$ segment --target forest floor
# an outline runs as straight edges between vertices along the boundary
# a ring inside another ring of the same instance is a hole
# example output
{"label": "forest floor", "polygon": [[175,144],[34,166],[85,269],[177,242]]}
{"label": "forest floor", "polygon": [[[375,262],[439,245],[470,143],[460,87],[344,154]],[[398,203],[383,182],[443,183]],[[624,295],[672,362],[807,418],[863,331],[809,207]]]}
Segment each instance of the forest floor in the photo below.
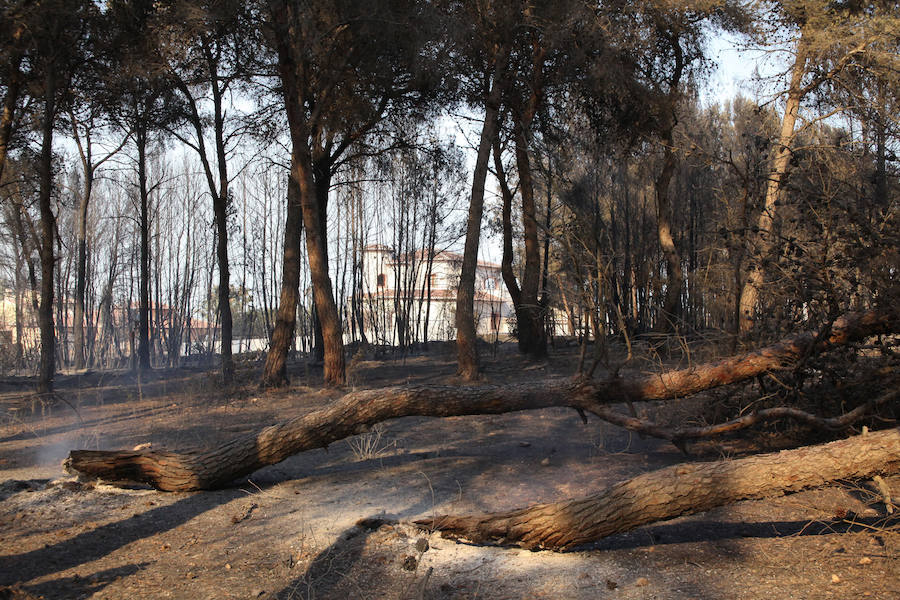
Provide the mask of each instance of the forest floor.
{"label": "forest floor", "polygon": [[[586,426],[573,410],[551,409],[490,416],[397,419],[366,434],[291,458],[215,492],[173,493],[80,482],[62,472],[61,463],[70,449],[128,449],[145,444],[173,450],[214,443],[326,405],[341,394],[321,387],[321,370],[294,364],[291,388],[265,393],[255,387],[256,366],[244,365],[237,386],[223,391],[214,372],[191,369],[159,371],[139,382],[132,373],[89,373],[59,377],[57,402],[44,404],[27,395],[28,380],[0,381],[0,598],[358,599],[529,598],[574,599],[735,599],[900,598],[900,523],[897,510],[890,516],[871,482],[846,483],[763,501],[749,501],[642,528],[566,554],[460,544],[414,528],[407,523],[436,514],[493,511],[584,495],[632,476],[686,460],[712,460],[791,444],[784,435],[746,436],[696,446],[688,459],[667,442],[642,438],[591,418]],[[370,388],[407,383],[454,383],[455,362],[450,348],[438,348],[426,355],[381,358],[358,356],[350,363],[350,388]],[[548,362],[528,363],[509,345],[485,356],[485,379],[493,384],[571,376],[578,359],[577,348],[556,350]],[[697,416],[697,400],[640,405],[637,410],[659,419],[682,420]],[[895,498],[900,497],[900,477],[885,478]],[[373,529],[356,525],[361,519],[375,519]]]}

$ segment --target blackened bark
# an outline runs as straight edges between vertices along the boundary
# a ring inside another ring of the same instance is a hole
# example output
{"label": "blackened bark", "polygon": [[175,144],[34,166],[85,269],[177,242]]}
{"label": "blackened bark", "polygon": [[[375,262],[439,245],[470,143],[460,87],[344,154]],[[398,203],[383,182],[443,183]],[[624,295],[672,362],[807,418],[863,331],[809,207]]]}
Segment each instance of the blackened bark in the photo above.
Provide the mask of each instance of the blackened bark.
{"label": "blackened bark", "polygon": [[56,222],[52,207],[53,176],[52,169],[52,155],[53,127],[56,111],[57,77],[54,66],[50,65],[45,76],[44,103],[44,111],[42,125],[42,139],[40,161],[40,183],[39,196],[41,241],[40,250],[41,272],[41,293],[39,313],[39,322],[41,345],[38,390],[39,394],[52,392],[55,372],[55,333],[53,313],[54,292],[53,288],[55,260],[54,245],[56,235]]}
{"label": "blackened bark", "polygon": [[455,323],[457,331],[458,374],[464,381],[476,381],[479,376],[479,363],[477,351],[477,337],[474,310],[475,280],[483,212],[485,183],[493,140],[496,135],[499,103],[499,83],[495,81],[485,109],[485,119],[483,124],[474,173],[467,223],[466,237],[456,305]]}
{"label": "blackened bark", "polygon": [[273,331],[262,377],[262,385],[266,387],[275,387],[287,384],[286,367],[287,358],[294,334],[296,323],[296,309],[299,296],[299,289],[301,262],[302,209],[300,199],[300,189],[292,174],[288,180],[287,203],[287,214],[285,224],[282,279],[281,293]]}
{"label": "blackened bark", "polygon": [[151,367],[150,354],[150,271],[149,218],[149,194],[146,169],[147,130],[140,126],[135,133],[135,138],[138,154],[138,162],[137,166],[140,209],[139,221],[140,241],[139,310],[137,364],[138,371],[149,371]]}
{"label": "blackened bark", "polygon": [[74,365],[76,369],[83,369],[85,365],[85,338],[84,331],[86,282],[87,278],[87,218],[88,208],[92,192],[94,173],[89,164],[91,156],[87,154],[84,172],[85,180],[76,218],[76,241],[77,245],[76,266],[76,285],[74,303],[73,341],[74,345]]}
{"label": "blackened bark", "polygon": [[535,359],[543,358],[547,352],[547,343],[542,310],[538,298],[540,283],[540,252],[533,181],[526,129],[530,125],[533,115],[518,116],[514,115],[514,136],[517,171],[519,175],[519,190],[522,200],[522,210],[525,256],[520,302],[516,306],[519,348],[521,352]]}
{"label": "blackened bark", "polygon": [[323,372],[325,383],[329,385],[343,385],[346,379],[341,322],[334,298],[332,284],[328,268],[327,240],[325,219],[330,183],[330,166],[312,166],[311,157],[307,154],[296,166],[295,172],[300,185],[301,201],[305,225],[306,241],[315,305],[323,337],[324,363]]}
{"label": "blackened bark", "polygon": [[658,240],[666,261],[667,280],[662,313],[656,323],[655,331],[666,332],[674,330],[681,315],[681,294],[683,283],[683,275],[680,256],[673,237],[671,219],[671,208],[668,195],[669,186],[675,169],[675,155],[672,145],[672,135],[670,129],[664,137],[665,150],[663,167],[655,183]]}
{"label": "blackened bark", "polygon": [[224,135],[224,111],[222,93],[219,84],[215,62],[208,47],[204,47],[212,79],[212,90],[214,114],[214,133],[219,183],[218,190],[212,194],[217,234],[217,258],[219,273],[218,306],[220,315],[222,337],[221,342],[222,372],[224,384],[228,385],[232,382],[234,373],[234,364],[232,355],[233,319],[230,303],[230,269],[228,253],[228,211],[230,207],[230,197],[226,150]]}
{"label": "blackened bark", "polygon": [[502,156],[499,135],[494,135],[493,152],[495,171],[501,192],[502,204],[501,214],[502,234],[502,247],[501,274],[515,308],[521,304],[521,291],[512,268],[513,258],[512,229],[511,211],[513,194],[509,186],[502,160]]}

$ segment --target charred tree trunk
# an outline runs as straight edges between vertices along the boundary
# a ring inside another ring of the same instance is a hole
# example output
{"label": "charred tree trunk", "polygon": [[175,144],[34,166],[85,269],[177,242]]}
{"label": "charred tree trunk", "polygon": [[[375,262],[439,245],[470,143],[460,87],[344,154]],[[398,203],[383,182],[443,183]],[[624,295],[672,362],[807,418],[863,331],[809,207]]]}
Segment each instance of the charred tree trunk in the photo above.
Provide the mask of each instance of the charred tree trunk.
{"label": "charred tree trunk", "polygon": [[137,164],[140,211],[139,218],[140,240],[139,310],[137,364],[138,370],[142,372],[150,370],[150,280],[149,197],[146,168],[147,132],[145,128],[139,127],[135,133],[135,139],[138,153]]}
{"label": "charred tree trunk", "polygon": [[522,212],[525,254],[524,269],[519,303],[515,304],[517,319],[519,350],[532,358],[539,359],[545,357],[547,352],[547,342],[542,309],[538,298],[540,283],[540,250],[533,182],[526,130],[533,119],[533,113],[518,115],[514,112],[514,140],[517,170],[519,177],[519,190],[522,200]]}
{"label": "charred tree trunk", "polygon": [[671,207],[668,195],[669,185],[675,169],[675,155],[672,146],[672,138],[670,130],[665,139],[664,163],[663,168],[655,183],[658,239],[666,261],[666,288],[662,312],[655,328],[657,332],[669,332],[674,330],[681,315],[681,293],[684,280],[681,263],[681,258],[675,243],[672,232],[671,215]]}
{"label": "charred tree trunk", "polygon": [[224,132],[225,125],[222,93],[209,49],[205,48],[207,59],[213,78],[211,87],[214,107],[214,132],[219,183],[217,192],[213,194],[214,215],[217,233],[217,247],[216,251],[219,274],[218,305],[221,324],[221,352],[223,381],[227,385],[232,384],[234,373],[234,363],[232,355],[233,317],[230,302],[230,269],[228,253],[228,213],[231,201],[227,168],[227,156]]}
{"label": "charred tree trunk", "polygon": [[39,316],[41,346],[38,389],[38,393],[47,393],[52,391],[56,365],[55,360],[56,343],[53,313],[54,293],[53,286],[55,261],[54,246],[56,235],[56,222],[52,207],[52,188],[53,184],[52,157],[53,126],[56,113],[57,76],[53,66],[50,66],[45,76],[44,109],[42,124],[42,141],[39,167],[40,171],[39,200],[41,233],[40,240],[41,288]]}
{"label": "charred tree trunk", "polygon": [[705,511],[742,500],[763,498],[820,486],[839,479],[854,479],[900,471],[900,429],[894,428],[825,444],[715,463],[682,464],[641,475],[584,498],[549,504],[541,504],[513,511],[472,516],[441,516],[416,522],[419,526],[442,531],[445,537],[462,538],[475,543],[511,545],[532,549],[564,550],[588,543],[650,523]]}
{"label": "charred tree trunk", "polygon": [[684,55],[678,37],[674,35],[671,39],[675,60],[675,65],[664,109],[665,123],[662,134],[662,140],[664,147],[663,166],[655,182],[658,242],[666,260],[666,289],[661,316],[654,327],[657,332],[669,332],[676,329],[676,325],[681,316],[681,295],[684,279],[680,254],[676,246],[672,231],[672,210],[669,199],[669,189],[676,165],[676,156],[673,144],[673,131],[677,122],[676,108],[681,93],[680,82],[685,66]]}
{"label": "charred tree trunk", "polygon": [[[76,285],[74,303],[73,341],[74,345],[74,365],[76,369],[83,369],[85,365],[85,334],[84,330],[85,312],[85,300],[87,273],[87,214],[92,191],[94,175],[93,171],[86,163],[84,174],[85,178],[82,197],[78,203],[76,219],[76,239],[77,243],[76,266]],[[87,155],[87,159],[89,162],[91,156]]]}
{"label": "charred tree trunk", "polygon": [[265,466],[277,463],[296,453],[322,447],[366,430],[373,425],[389,419],[411,416],[447,417],[461,415],[492,414],[560,406],[602,415],[605,405],[628,401],[672,399],[750,378],[767,371],[788,369],[807,352],[849,343],[871,335],[900,331],[900,315],[869,312],[848,315],[834,323],[830,336],[818,342],[815,332],[804,333],[758,351],[687,369],[646,376],[629,381],[618,379],[603,382],[581,379],[566,382],[534,383],[506,386],[411,386],[349,393],[330,406],[267,428],[258,433],[238,438],[212,450],[190,453],[92,451],[72,451],[66,467],[86,475],[105,479],[139,481],[165,491],[185,491],[218,487]]}
{"label": "charred tree trunk", "polygon": [[479,362],[477,350],[477,338],[474,308],[475,282],[483,212],[485,183],[493,140],[497,132],[500,94],[500,85],[495,76],[485,107],[485,117],[480,138],[472,185],[462,266],[456,304],[455,324],[457,331],[458,374],[464,381],[476,381],[479,376]]}
{"label": "charred tree trunk", "polygon": [[502,247],[501,274],[515,308],[521,304],[521,292],[512,267],[513,259],[512,228],[512,221],[511,214],[513,194],[509,186],[502,160],[502,153],[499,135],[495,135],[493,143],[493,154],[495,169],[495,173],[501,191],[502,205],[501,215],[502,231]]}
{"label": "charred tree trunk", "polygon": [[295,172],[299,182],[305,227],[307,250],[316,311],[321,328],[324,354],[323,372],[326,384],[334,386],[343,385],[346,379],[346,374],[341,321],[334,298],[332,282],[328,271],[327,232],[325,220],[330,182],[330,165],[313,165],[310,156],[305,156],[306,160],[299,161]]}
{"label": "charred tree trunk", "polygon": [[[334,298],[328,266],[326,209],[333,166],[340,155],[352,143],[352,135],[333,147],[333,132],[325,134],[321,123],[306,113],[307,107],[316,103],[315,92],[307,87],[306,72],[307,65],[302,48],[288,27],[274,26],[272,39],[278,56],[278,65],[292,145],[292,157],[291,174],[298,187],[306,238],[306,243],[316,314],[322,329],[324,356],[324,379],[329,385],[342,385],[346,378],[341,321]],[[274,1],[269,3],[269,12],[281,22],[293,23],[298,17],[293,7]],[[366,126],[357,134],[362,136]],[[372,127],[377,120],[372,122],[366,127]]]}
{"label": "charred tree trunk", "polygon": [[286,362],[296,326],[296,310],[299,294],[301,259],[301,246],[302,212],[299,187],[293,176],[293,170],[288,179],[287,200],[287,214],[285,223],[282,282],[279,306],[262,377],[262,385],[266,387],[281,386],[287,382],[286,371]]}

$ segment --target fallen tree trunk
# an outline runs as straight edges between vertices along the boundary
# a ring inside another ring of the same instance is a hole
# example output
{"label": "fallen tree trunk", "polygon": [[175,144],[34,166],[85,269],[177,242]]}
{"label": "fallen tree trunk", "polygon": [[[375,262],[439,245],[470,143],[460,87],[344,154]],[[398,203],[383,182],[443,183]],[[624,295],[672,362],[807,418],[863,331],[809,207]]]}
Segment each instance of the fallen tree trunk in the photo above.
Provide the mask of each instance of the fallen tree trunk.
{"label": "fallen tree trunk", "polygon": [[584,498],[549,504],[540,504],[513,511],[470,516],[440,516],[415,522],[420,527],[441,531],[444,537],[463,539],[474,543],[518,546],[531,549],[565,550],[650,523],[705,511],[746,499],[757,499],[823,485],[836,480],[864,478],[900,471],[900,429],[895,428],[816,446],[712,463],[682,464],[641,475]]}
{"label": "fallen tree trunk", "polygon": [[582,412],[601,412],[601,407],[611,403],[678,398],[711,388],[741,381],[771,370],[784,370],[813,350],[822,350],[856,341],[875,334],[897,331],[900,327],[900,317],[894,313],[865,312],[846,315],[833,324],[829,335],[820,340],[815,332],[801,334],[760,350],[691,368],[640,377],[631,380],[594,381],[583,379],[501,386],[409,386],[352,392],[330,406],[266,428],[259,433],[237,438],[210,450],[177,453],[152,451],[72,451],[64,464],[69,472],[112,481],[138,481],[166,491],[188,491],[218,487],[268,465],[276,464],[299,452],[319,448],[364,431],[381,421],[410,416],[441,417],[482,414],[493,414],[551,407],[570,407]]}

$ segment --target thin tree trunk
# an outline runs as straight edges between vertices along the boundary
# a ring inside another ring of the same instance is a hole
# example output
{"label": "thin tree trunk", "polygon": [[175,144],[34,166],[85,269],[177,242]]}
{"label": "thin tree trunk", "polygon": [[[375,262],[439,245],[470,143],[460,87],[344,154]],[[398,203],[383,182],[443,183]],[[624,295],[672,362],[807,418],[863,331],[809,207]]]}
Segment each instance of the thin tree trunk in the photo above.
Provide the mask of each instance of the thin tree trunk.
{"label": "thin tree trunk", "polygon": [[150,358],[150,250],[149,229],[149,192],[147,186],[146,164],[147,132],[140,128],[136,133],[136,141],[138,153],[138,186],[140,207],[139,224],[140,234],[139,267],[139,315],[138,332],[137,367],[139,371],[149,371],[151,367]]}
{"label": "thin tree trunk", "polygon": [[566,550],[647,524],[708,510],[747,499],[759,499],[821,486],[837,480],[864,478],[900,471],[900,429],[894,428],[825,444],[725,461],[677,465],[638,476],[583,498],[548,504],[540,504],[512,511],[471,516],[439,516],[416,522],[421,526],[442,531],[445,537],[462,538],[475,543],[511,545],[532,549]]}
{"label": "thin tree trunk", "polygon": [[[88,344],[85,334],[85,326],[92,319],[86,313],[86,297],[88,269],[87,220],[97,169],[121,150],[128,141],[129,136],[124,136],[120,144],[97,162],[93,162],[93,151],[92,134],[93,122],[90,117],[83,125],[84,135],[79,132],[79,121],[71,108],[69,114],[73,138],[77,147],[84,177],[82,195],[79,199],[75,216],[76,250],[76,278],[75,289],[73,335],[75,369],[83,369],[86,365],[87,359],[86,352]],[[93,348],[93,333],[91,335],[91,348]]]}
{"label": "thin tree trunk", "polygon": [[83,369],[85,365],[85,341],[84,330],[85,308],[85,296],[87,273],[87,214],[93,183],[93,172],[85,168],[85,179],[83,193],[77,208],[76,223],[76,242],[77,246],[76,265],[76,280],[74,304],[73,341],[75,347],[74,364],[75,369]]}
{"label": "thin tree trunk", "polygon": [[234,373],[234,364],[232,355],[233,319],[230,303],[230,270],[228,252],[228,225],[227,218],[230,201],[228,185],[227,162],[223,132],[224,128],[222,102],[216,83],[214,81],[213,90],[215,111],[214,120],[219,183],[219,189],[213,196],[214,213],[217,233],[217,260],[219,272],[218,303],[221,325],[221,349],[223,381],[227,385],[232,382]]}
{"label": "thin tree trunk", "polygon": [[753,329],[759,296],[764,280],[764,261],[773,249],[775,241],[772,230],[776,214],[776,208],[782,185],[788,170],[792,153],[791,147],[795,136],[795,126],[803,93],[801,86],[808,57],[807,42],[802,36],[798,43],[797,54],[792,70],[790,85],[779,138],[774,152],[775,156],[773,167],[768,180],[763,208],[758,218],[757,226],[756,258],[752,263],[742,289],[739,302],[740,332],[747,333]]}
{"label": "thin tree trunk", "polygon": [[216,260],[219,276],[217,292],[217,308],[221,334],[221,353],[223,382],[227,385],[233,381],[234,365],[232,354],[233,318],[230,302],[230,269],[228,255],[228,214],[230,199],[226,144],[224,135],[225,125],[223,94],[226,90],[218,73],[218,65],[208,38],[201,39],[201,49],[205,59],[213,103],[213,129],[217,175],[213,176],[213,169],[207,156],[203,122],[195,99],[184,80],[176,78],[176,84],[186,101],[189,109],[188,119],[192,126],[196,137],[195,143],[187,143],[198,153],[212,199],[216,236]]}
{"label": "thin tree trunk", "polygon": [[492,414],[560,406],[602,415],[605,405],[619,402],[672,399],[751,378],[768,371],[789,369],[812,349],[820,351],[859,340],[871,335],[900,331],[900,314],[871,312],[851,313],[834,322],[829,337],[819,341],[815,332],[803,333],[761,350],[686,369],[625,380],[595,381],[581,378],[563,382],[528,383],[504,386],[411,386],[353,392],[327,407],[233,440],[211,450],[180,454],[165,452],[72,451],[67,462],[68,469],[103,479],[139,481],[165,491],[185,491],[218,487],[265,466],[275,464],[299,452],[322,447],[363,431],[382,421],[409,416],[440,417],[481,414]]}
{"label": "thin tree trunk", "polygon": [[493,154],[496,176],[501,191],[502,205],[501,213],[502,235],[502,245],[501,274],[515,308],[521,304],[521,292],[512,267],[513,260],[512,223],[511,212],[513,193],[509,187],[502,160],[499,135],[495,135],[493,142]]}
{"label": "thin tree trunk", "polygon": [[53,176],[52,167],[52,157],[53,127],[56,111],[56,99],[57,77],[54,65],[49,65],[45,78],[44,109],[42,124],[42,139],[40,161],[40,179],[39,198],[41,233],[40,259],[41,263],[41,293],[39,313],[39,322],[41,346],[38,393],[52,393],[56,366],[55,359],[56,342],[53,313],[54,293],[53,287],[55,262],[54,247],[56,236],[56,222],[52,207]]}
{"label": "thin tree trunk", "polygon": [[669,332],[674,330],[677,322],[681,316],[681,295],[684,278],[681,262],[681,257],[675,244],[672,233],[671,210],[668,193],[670,184],[675,168],[675,153],[672,147],[672,134],[670,129],[664,139],[665,148],[664,152],[663,167],[655,183],[658,240],[666,261],[666,289],[662,311],[654,329],[658,332]]}
{"label": "thin tree trunk", "polygon": [[477,349],[477,337],[474,310],[475,280],[483,211],[485,183],[493,140],[497,132],[500,95],[500,84],[495,75],[492,88],[485,106],[485,116],[479,144],[473,179],[467,222],[466,238],[456,304],[455,324],[457,332],[458,375],[465,381],[476,381],[479,376],[479,363]]}
{"label": "thin tree trunk", "polygon": [[284,385],[287,381],[286,372],[287,355],[293,339],[296,323],[296,309],[299,296],[299,289],[301,262],[301,247],[302,213],[299,187],[293,176],[293,171],[288,180],[287,199],[287,216],[285,220],[281,296],[262,377],[262,385],[271,387]]}
{"label": "thin tree trunk", "polygon": [[685,67],[685,61],[679,37],[673,34],[670,38],[675,60],[675,64],[663,110],[665,122],[662,138],[664,152],[662,169],[655,182],[655,191],[658,241],[666,262],[666,290],[661,313],[655,325],[656,332],[667,332],[675,330],[677,321],[681,318],[681,295],[684,278],[680,254],[675,244],[672,232],[672,211],[669,199],[669,189],[676,165],[676,156],[673,146],[673,131],[677,122],[677,105],[681,94],[680,83]]}

